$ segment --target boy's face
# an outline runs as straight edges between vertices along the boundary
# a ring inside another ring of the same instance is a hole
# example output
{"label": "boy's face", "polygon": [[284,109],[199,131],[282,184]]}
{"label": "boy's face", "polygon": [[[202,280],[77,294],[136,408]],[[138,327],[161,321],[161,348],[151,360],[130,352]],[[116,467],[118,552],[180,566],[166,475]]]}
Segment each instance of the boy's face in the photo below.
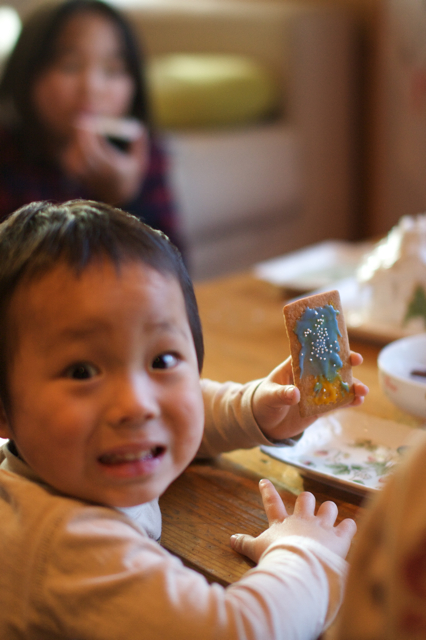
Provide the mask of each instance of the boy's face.
{"label": "boy's face", "polygon": [[13,438],[22,457],[43,480],[60,491],[79,498],[112,506],[130,506],[149,501],[161,495],[171,482],[183,471],[197,451],[203,432],[204,412],[195,350],[180,286],[175,278],[164,276],[138,261],[123,264],[118,273],[112,263],[106,260],[90,265],[78,276],[62,264],[38,280],[17,289],[10,306],[10,323],[13,328],[15,346],[9,375],[10,413],[0,421],[0,436]]}

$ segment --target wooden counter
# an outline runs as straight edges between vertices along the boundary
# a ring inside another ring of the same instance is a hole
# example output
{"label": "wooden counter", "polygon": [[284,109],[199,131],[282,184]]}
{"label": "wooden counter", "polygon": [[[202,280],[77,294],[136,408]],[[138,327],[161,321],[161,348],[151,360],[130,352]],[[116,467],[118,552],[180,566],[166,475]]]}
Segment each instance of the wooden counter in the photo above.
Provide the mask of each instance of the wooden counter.
{"label": "wooden counter", "polygon": [[[256,448],[244,451],[240,450],[224,455],[212,461],[192,464],[171,486],[160,501],[163,514],[163,529],[162,544],[187,564],[202,573],[210,580],[226,585],[238,579],[251,566],[250,562],[232,551],[229,546],[229,537],[234,533],[259,534],[267,525],[258,490],[258,480],[266,476],[275,483],[289,511],[294,503],[297,493],[304,489],[312,491],[320,503],[328,499],[334,500],[339,508],[339,518],[348,517],[358,518],[362,512],[362,498],[319,482],[303,478],[295,468],[273,459]],[[201,284],[196,289],[205,338],[206,356],[203,376],[221,381],[232,380],[243,383],[266,375],[289,354],[282,313],[284,295],[275,288],[245,273]],[[351,341],[351,348],[363,354],[364,363],[354,370],[356,376],[369,386],[370,392],[360,410],[376,416],[394,420],[415,427],[420,423],[396,408],[386,397],[379,387],[376,363],[380,345]]]}

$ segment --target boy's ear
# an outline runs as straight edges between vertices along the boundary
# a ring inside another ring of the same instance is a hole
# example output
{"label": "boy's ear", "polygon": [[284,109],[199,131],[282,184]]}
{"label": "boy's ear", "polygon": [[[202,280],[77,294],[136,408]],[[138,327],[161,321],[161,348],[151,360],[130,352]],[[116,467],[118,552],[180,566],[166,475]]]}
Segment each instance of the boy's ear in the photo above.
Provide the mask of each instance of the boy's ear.
{"label": "boy's ear", "polygon": [[0,400],[0,437],[3,438],[9,439],[13,437],[10,427],[8,418],[2,402]]}

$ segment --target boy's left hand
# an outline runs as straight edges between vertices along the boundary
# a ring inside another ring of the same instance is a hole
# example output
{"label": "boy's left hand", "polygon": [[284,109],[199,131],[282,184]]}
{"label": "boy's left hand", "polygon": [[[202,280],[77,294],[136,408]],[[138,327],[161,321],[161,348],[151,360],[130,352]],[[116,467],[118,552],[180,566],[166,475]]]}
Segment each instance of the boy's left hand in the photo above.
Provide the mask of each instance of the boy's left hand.
{"label": "boy's left hand", "polygon": [[[301,433],[316,420],[315,416],[301,418],[299,414],[298,403],[300,399],[300,392],[293,384],[293,378],[291,364],[291,358],[289,357],[269,374],[261,383],[254,393],[252,404],[253,413],[257,423],[267,438],[274,440],[281,440],[293,437]],[[352,403],[346,406],[360,406],[368,392],[368,387],[354,378],[354,387],[355,397]],[[355,352],[351,352],[351,365],[356,366],[362,363],[362,356]]]}

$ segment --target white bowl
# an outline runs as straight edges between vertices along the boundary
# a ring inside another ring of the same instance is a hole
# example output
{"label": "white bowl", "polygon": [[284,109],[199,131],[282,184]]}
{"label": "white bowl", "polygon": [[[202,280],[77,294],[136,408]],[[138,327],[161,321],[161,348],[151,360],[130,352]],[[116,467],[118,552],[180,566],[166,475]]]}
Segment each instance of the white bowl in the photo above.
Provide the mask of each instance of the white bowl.
{"label": "white bowl", "polygon": [[[393,403],[403,410],[418,417],[426,418],[426,333],[424,333],[396,340],[383,348],[378,357],[379,379],[383,390]],[[425,377],[413,373],[413,371],[425,371]]]}

